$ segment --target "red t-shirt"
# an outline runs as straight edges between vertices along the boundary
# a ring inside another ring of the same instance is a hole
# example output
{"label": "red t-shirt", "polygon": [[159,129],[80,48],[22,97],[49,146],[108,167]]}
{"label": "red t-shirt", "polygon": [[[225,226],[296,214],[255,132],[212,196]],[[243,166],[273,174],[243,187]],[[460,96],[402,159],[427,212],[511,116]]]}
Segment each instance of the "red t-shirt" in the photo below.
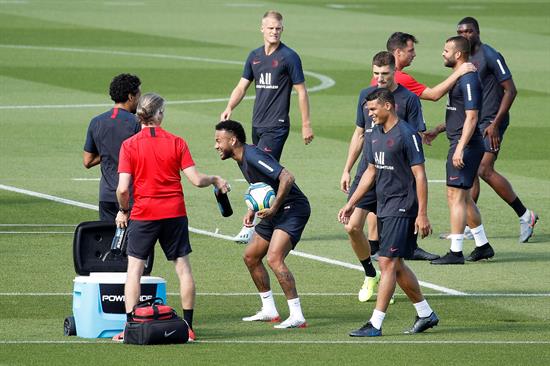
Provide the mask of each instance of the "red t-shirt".
{"label": "red t-shirt", "polygon": [[181,181],[180,171],[195,165],[185,140],[164,130],[158,127],[145,127],[137,134],[124,141],[120,151],[118,173],[130,173],[133,177],[134,197],[134,204],[132,208],[130,220],[155,220],[175,217],[186,216],[186,212]]}
{"label": "red t-shirt", "polygon": [[[427,87],[426,85],[422,84],[417,81],[410,75],[402,71],[395,70],[394,79],[396,83],[401,85],[410,91],[418,96],[420,96]],[[377,83],[375,77],[371,81],[371,85],[375,86]]]}

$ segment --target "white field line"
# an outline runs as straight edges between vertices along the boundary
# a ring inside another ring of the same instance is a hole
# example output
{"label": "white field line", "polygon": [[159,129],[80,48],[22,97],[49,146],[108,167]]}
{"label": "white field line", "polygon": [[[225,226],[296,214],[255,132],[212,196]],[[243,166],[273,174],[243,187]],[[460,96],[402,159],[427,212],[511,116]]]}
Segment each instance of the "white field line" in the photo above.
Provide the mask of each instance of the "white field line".
{"label": "white field line", "polygon": [[[33,46],[27,45],[14,45],[0,44],[0,48],[49,51],[56,52],[89,53],[115,55],[124,56],[169,59],[202,62],[218,63],[236,65],[243,65],[245,62],[237,61],[216,59],[199,57],[163,54],[124,51],[58,47]],[[98,103],[94,104],[70,104],[48,105],[11,105],[0,106],[0,110],[12,109],[54,109],[77,108],[90,108],[109,107],[113,104]],[[327,89],[337,84],[333,79],[325,75],[309,71],[304,71],[304,74],[320,80],[320,84],[307,89],[309,93]],[[210,99],[168,101],[165,103],[170,105],[208,103],[227,102],[230,98],[212,98]],[[248,100],[256,98],[255,96],[247,96],[243,98]]]}
{"label": "white field line", "polygon": [[0,224],[0,227],[73,227],[73,228],[77,226],[78,225],[70,224]]}
{"label": "white field line", "polygon": [[3,234],[19,235],[19,234],[23,235],[30,234],[74,234],[74,232],[54,231],[0,231],[0,235]]}
{"label": "white field line", "polygon": [[[387,340],[369,340],[365,339],[360,341],[316,340],[287,340],[289,341],[281,340],[196,340],[193,344],[259,344],[266,345],[273,344],[277,345],[296,344],[324,344],[328,345],[351,344],[361,345],[376,344],[451,344],[478,345],[549,345],[550,341],[530,341],[482,340]],[[64,341],[46,340],[0,340],[0,344],[7,345],[32,344],[87,344],[91,345],[104,344],[112,345],[114,343],[109,339],[92,339],[88,340],[68,340]]]}
{"label": "white field line", "polygon": [[[430,297],[471,297],[482,298],[486,297],[519,298],[527,298],[550,297],[550,293],[465,293],[461,295],[450,294],[438,292],[439,293],[424,293],[425,296]],[[58,292],[0,292],[0,297],[18,297],[22,296],[35,297],[49,297],[60,296],[58,297],[72,296],[74,293]],[[197,296],[227,297],[258,296],[258,293],[250,292],[235,292],[231,293],[215,292],[197,292]],[[312,297],[353,297],[357,296],[357,292],[349,293],[334,293],[330,292],[326,293],[316,293],[300,292],[301,297],[311,296]],[[179,293],[173,292],[168,292],[167,296],[179,296]],[[395,297],[399,298],[401,297],[405,298],[406,294],[395,294]],[[273,295],[278,296],[284,296],[284,294],[275,292]]]}
{"label": "white field line", "polygon": [[[98,211],[98,206],[79,202],[41,193],[0,184],[0,189],[28,195],[66,204]],[[363,267],[340,261],[311,254],[295,251],[289,252],[294,255],[342,267],[363,271]],[[424,287],[449,294],[456,295],[464,295],[464,292],[459,291],[423,281],[419,281],[419,284]],[[234,241],[232,236],[225,235],[195,228],[189,226],[189,231],[200,234],[230,241]]]}

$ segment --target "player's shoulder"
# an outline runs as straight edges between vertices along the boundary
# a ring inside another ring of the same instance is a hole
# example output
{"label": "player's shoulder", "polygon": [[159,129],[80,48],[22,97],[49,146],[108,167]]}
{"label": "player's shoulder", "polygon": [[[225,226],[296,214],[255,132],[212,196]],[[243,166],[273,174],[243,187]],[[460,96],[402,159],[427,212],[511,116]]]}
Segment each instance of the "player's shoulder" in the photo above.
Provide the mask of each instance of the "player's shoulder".
{"label": "player's shoulder", "polygon": [[401,70],[395,70],[394,77],[395,81],[399,84],[401,84],[403,82],[417,81],[411,75]]}
{"label": "player's shoulder", "polygon": [[406,99],[419,100],[419,97],[415,94],[399,83],[398,86],[394,91],[392,94],[401,98]]}
{"label": "player's shoulder", "polygon": [[278,52],[288,55],[298,56],[298,53],[293,49],[285,44],[281,42],[278,49]]}
{"label": "player's shoulder", "polygon": [[91,120],[91,122],[96,123],[100,122],[107,119],[110,119],[113,112],[113,110],[111,109],[109,110],[104,112],[98,115],[94,116]]}
{"label": "player's shoulder", "polygon": [[369,87],[362,89],[359,94],[360,99],[363,100],[371,93],[378,88],[376,87],[378,86],[369,86]]}
{"label": "player's shoulder", "polygon": [[412,134],[416,134],[417,132],[416,130],[411,124],[404,120],[400,119],[397,125],[401,133]]}
{"label": "player's shoulder", "polygon": [[500,54],[498,51],[488,44],[483,43],[480,45],[480,49],[483,55],[487,58],[494,58],[499,56]]}

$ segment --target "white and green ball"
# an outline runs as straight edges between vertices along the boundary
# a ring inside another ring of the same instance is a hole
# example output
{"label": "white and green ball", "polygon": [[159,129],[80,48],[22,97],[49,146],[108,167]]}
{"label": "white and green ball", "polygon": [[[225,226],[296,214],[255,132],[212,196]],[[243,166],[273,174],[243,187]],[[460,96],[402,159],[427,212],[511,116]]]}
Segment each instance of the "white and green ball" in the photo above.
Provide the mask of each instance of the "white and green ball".
{"label": "white and green ball", "polygon": [[267,184],[262,182],[257,182],[259,183],[254,183],[249,186],[244,196],[245,202],[248,208],[256,212],[271,207],[275,198],[275,192],[271,186]]}

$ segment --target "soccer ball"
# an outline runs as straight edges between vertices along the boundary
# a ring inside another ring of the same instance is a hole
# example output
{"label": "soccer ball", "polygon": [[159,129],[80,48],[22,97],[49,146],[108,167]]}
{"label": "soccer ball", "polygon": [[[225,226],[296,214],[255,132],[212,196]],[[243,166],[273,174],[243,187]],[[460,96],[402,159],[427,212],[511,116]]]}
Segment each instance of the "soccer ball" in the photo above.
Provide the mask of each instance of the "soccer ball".
{"label": "soccer ball", "polygon": [[268,208],[270,208],[275,198],[275,192],[271,186],[267,184],[262,182],[258,182],[250,185],[246,192],[244,196],[245,202],[248,208],[256,212]]}

